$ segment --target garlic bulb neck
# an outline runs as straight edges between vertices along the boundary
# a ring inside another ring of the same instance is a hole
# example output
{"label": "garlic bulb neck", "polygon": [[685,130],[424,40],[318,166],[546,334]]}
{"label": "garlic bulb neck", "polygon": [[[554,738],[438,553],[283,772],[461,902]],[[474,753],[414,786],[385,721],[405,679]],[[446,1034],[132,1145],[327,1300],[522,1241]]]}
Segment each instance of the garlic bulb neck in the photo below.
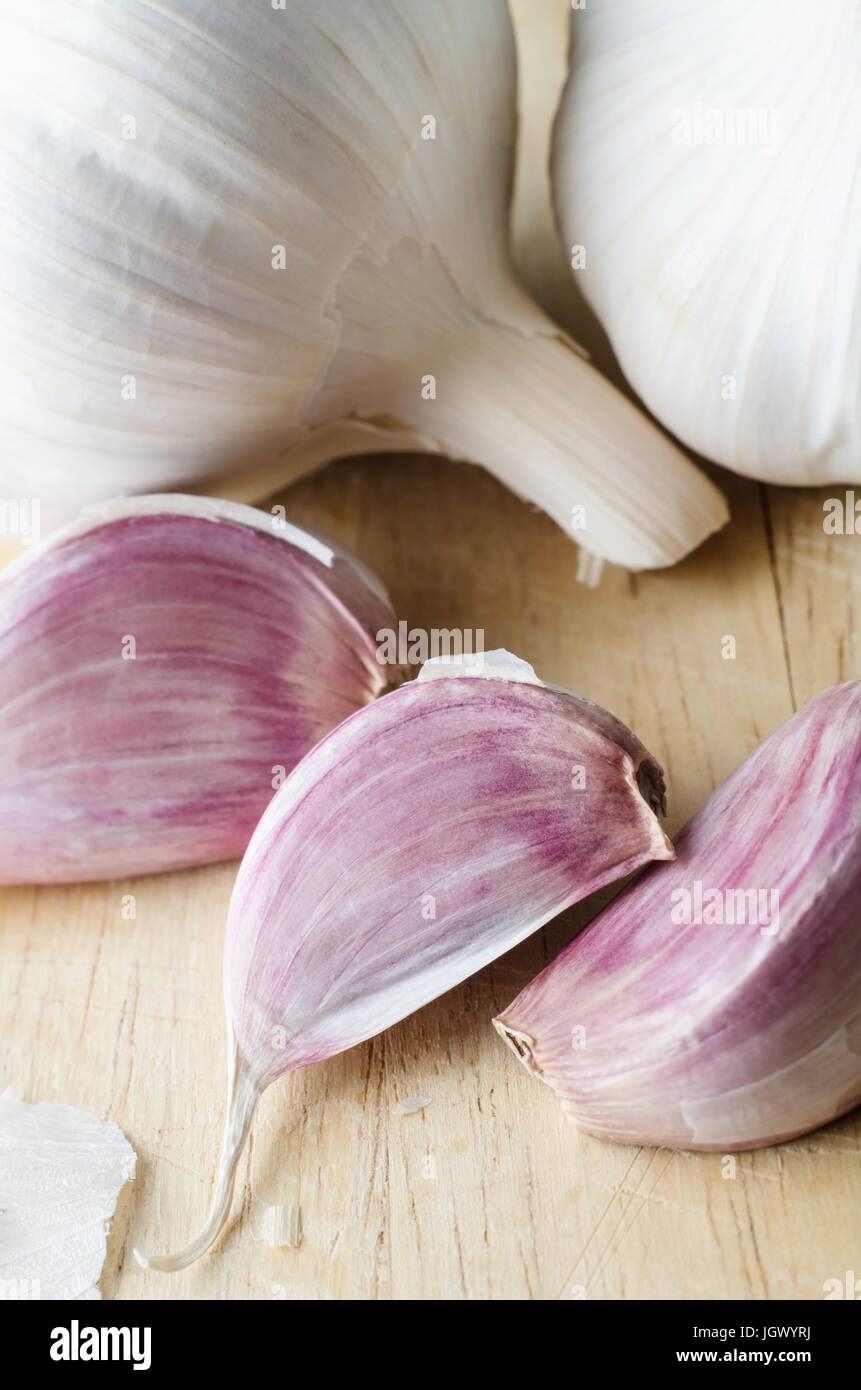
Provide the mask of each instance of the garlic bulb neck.
{"label": "garlic bulb neck", "polygon": [[[411,241],[359,259],[340,282],[336,301],[341,325],[340,343],[309,410],[312,425],[338,416],[363,423],[382,421],[414,435],[417,446],[482,464],[514,492],[538,505],[588,553],[632,569],[672,565],[729,516],[721,493],[664,434],[584,360],[581,350],[522,292],[513,277],[494,297],[492,309],[479,301],[480,289],[458,285],[436,248],[422,251]],[[368,301],[381,306],[387,324],[382,347],[376,314],[368,314]],[[380,447],[372,434],[366,447]]]}

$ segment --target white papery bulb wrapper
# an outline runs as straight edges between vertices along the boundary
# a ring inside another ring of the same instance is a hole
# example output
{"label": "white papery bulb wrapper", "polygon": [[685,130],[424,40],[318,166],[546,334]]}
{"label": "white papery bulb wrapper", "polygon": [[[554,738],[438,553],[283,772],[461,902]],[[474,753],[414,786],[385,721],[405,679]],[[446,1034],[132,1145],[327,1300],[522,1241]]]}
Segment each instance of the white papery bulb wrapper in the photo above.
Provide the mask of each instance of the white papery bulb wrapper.
{"label": "white papery bulb wrapper", "polygon": [[777,483],[808,484],[861,480],[861,130],[861,8],[852,0],[813,5],[797,0],[616,0],[572,13],[572,71],[558,112],[552,164],[558,221],[567,241],[586,248],[576,280],[607,331],[625,375],[650,410],[685,444],[741,473]]}

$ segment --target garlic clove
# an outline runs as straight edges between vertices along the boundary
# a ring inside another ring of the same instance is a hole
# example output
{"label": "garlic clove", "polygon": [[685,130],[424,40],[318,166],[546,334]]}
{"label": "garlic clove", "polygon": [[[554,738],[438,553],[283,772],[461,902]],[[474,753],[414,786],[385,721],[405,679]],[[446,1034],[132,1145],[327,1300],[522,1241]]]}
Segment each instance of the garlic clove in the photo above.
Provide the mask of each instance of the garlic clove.
{"label": "garlic clove", "polygon": [[618,896],[494,1022],[532,1073],[551,1085],[574,1123],[599,1137],[619,1142],[731,1151],[776,1143],[829,1123],[861,1100],[861,681],[827,689],[776,731],[726,780],[677,836],[675,862],[648,870]]}
{"label": "garlic clove", "polygon": [[637,569],[674,563],[728,520],[724,497],[666,436],[603,379],[518,285],[509,254],[508,215],[517,121],[516,51],[504,0],[293,1],[284,7],[176,0],[168,7],[111,3],[89,8],[45,0],[39,8],[14,0],[0,17],[0,121],[5,131],[0,249],[0,494],[69,506],[121,492],[248,483],[262,497],[334,456],[389,447],[432,449],[481,464],[548,513],[591,554]]}
{"label": "garlic clove", "polygon": [[380,583],[349,553],[317,534],[255,509],[210,499],[172,495],[123,499],[94,509],[15,560],[0,576],[0,882],[62,882],[126,876],[240,857],[275,787],[315,742],[403,673],[377,661],[376,633],[397,623]]}
{"label": "garlic clove", "polygon": [[241,865],[230,905],[225,942],[224,985],[230,1036],[228,1117],[212,1213],[201,1235],[177,1255],[141,1261],[171,1271],[192,1262],[214,1241],[227,1217],[235,1169],[259,1093],[284,1073],[328,1058],[374,1036],[466,978],[581,898],[647,862],[674,853],[654,814],[663,804],[662,770],[625,726],[595,704],[540,682],[530,667],[505,653],[487,653],[487,674],[444,663],[427,663],[420,677],[358,712],[325,738],[296,768],[264,813]]}

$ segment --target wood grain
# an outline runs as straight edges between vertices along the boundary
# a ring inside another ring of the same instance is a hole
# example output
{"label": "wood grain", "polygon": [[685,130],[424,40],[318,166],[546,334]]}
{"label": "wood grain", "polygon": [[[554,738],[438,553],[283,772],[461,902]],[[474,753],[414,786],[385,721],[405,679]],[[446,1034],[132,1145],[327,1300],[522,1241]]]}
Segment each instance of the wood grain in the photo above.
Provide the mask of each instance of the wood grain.
{"label": "wood grain", "polygon": [[[138,1176],[120,1197],[101,1286],[106,1298],[341,1299],[822,1298],[824,1282],[858,1266],[857,1236],[849,1216],[861,1167],[861,1126],[857,1115],[792,1144],[739,1156],[733,1177],[720,1156],[618,1147],[582,1136],[563,1119],[552,1093],[527,1076],[491,1029],[490,1020],[610,895],[574,910],[477,976],[374,1041],[275,1085],[263,1098],[241,1168],[229,1234],[200,1264],[173,1278],[137,1269],[130,1250],[174,1248],[193,1233],[208,1203],[222,1117],[224,1027],[220,994],[221,933],[236,865],[119,883],[0,892],[0,1077],[26,1100],[66,1100],[118,1121],[139,1154]],[[826,685],[859,674],[858,592],[861,536],[827,537],[822,526],[824,492],[768,489],[714,470],[732,503],[731,526],[672,572],[635,576],[609,569],[596,591],[576,584],[576,549],[560,531],[477,469],[431,457],[342,460],[280,496],[292,518],[317,525],[358,550],[387,583],[399,612],[412,626],[484,628],[486,647],[506,646],[532,662],[541,675],[610,706],[637,731],[668,771],[671,834],[725,775],[797,706]],[[557,274],[560,305],[568,289],[547,209],[535,211],[542,181],[536,174],[518,187],[534,204],[516,223],[524,268],[547,301]],[[271,1251],[258,1238],[263,1207],[274,1202],[300,1205],[304,1238],[297,1249]],[[565,6],[527,0],[536,25],[564,30]],[[418,1114],[394,1115],[397,1100],[421,1093],[432,1102]],[[547,138],[540,120],[530,137],[533,154]],[[134,894],[135,920],[122,916],[123,895]],[[721,655],[728,634],[736,638],[735,660]]]}

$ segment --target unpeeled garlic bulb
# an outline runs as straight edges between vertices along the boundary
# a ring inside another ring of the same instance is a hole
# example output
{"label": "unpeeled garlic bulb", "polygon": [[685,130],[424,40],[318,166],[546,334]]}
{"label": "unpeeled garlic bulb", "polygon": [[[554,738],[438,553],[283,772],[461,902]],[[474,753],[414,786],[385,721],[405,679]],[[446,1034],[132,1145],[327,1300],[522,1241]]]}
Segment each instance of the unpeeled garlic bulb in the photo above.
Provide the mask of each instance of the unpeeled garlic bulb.
{"label": "unpeeled garlic bulb", "polygon": [[141,1263],[165,1270],[179,1270],[210,1247],[227,1219],[236,1165],[261,1091],[282,1075],[350,1048],[412,1013],[507,950],[572,903],[652,859],[673,856],[654,811],[664,808],[662,770],[625,726],[594,703],[540,682],[528,665],[504,653],[487,653],[478,667],[437,660],[425,663],[418,678],[355,714],[320,743],[293,772],[263,815],[240,868],[230,906],[225,941],[224,984],[229,1030],[229,1099],[224,1139],[211,1214],[201,1234],[173,1257],[139,1257]]}
{"label": "unpeeled garlic bulb", "polygon": [[784,1141],[835,1119],[861,1102],[861,682],[849,682],[821,693],[763,743],[720,787],[677,836],[675,862],[648,870],[620,894],[494,1022],[532,1073],[553,1086],[571,1120],[590,1133],[619,1142],[697,1149],[740,1150]]}
{"label": "unpeeled garlic bulb", "polygon": [[0,305],[0,495],[41,498],[56,509],[126,492],[209,485],[257,498],[339,454],[411,448],[436,450],[483,464],[513,490],[542,507],[591,554],[635,568],[672,564],[726,521],[720,493],[650,422],[605,381],[519,287],[509,261],[507,219],[516,126],[516,54],[505,0],[291,0],[285,5],[175,0],[156,6],[128,0],[45,0],[40,6],[9,0],[0,19],[0,101],[4,138]]}
{"label": "unpeeled garlic bulb", "polygon": [[252,508],[228,502],[174,494],[121,500],[95,508],[0,571],[0,883],[59,882],[121,877],[240,857],[266,804],[287,773],[323,735],[404,673],[377,660],[376,633],[395,626],[394,612],[380,583],[353,555],[322,536]]}
{"label": "unpeeled garlic bulb", "polygon": [[861,10],[855,0],[831,0],[823,6],[795,0],[617,0],[572,11],[572,70],[558,113],[552,162],[558,220],[569,248],[580,247],[576,279],[607,332],[625,375],[653,414],[685,444],[743,474],[778,483],[809,484],[861,480],[861,141],[857,116],[861,87]]}

